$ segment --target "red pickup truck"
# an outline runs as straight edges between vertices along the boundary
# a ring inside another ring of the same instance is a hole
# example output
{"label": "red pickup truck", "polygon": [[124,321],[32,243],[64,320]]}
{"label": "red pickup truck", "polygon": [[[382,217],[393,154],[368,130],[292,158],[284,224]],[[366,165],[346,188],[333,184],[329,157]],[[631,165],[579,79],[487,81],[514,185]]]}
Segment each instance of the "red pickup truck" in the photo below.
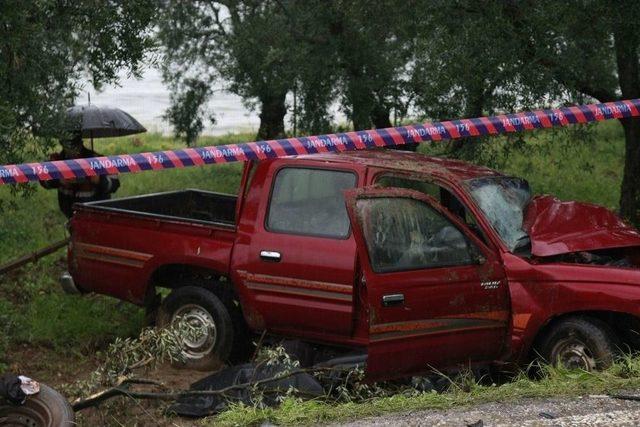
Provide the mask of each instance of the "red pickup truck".
{"label": "red pickup truck", "polygon": [[374,150],[337,154],[329,153],[273,159],[245,164],[239,196],[192,190],[155,194],[75,205],[68,256],[69,272],[61,278],[64,288],[108,295],[152,308],[157,302],[159,288],[171,289],[158,310],[158,323],[164,325],[183,317],[202,332],[183,339],[189,365],[205,369],[251,341],[250,334],[268,333],[358,351],[365,356],[370,379],[393,378],[461,364],[523,364],[538,354],[550,361],[591,370],[610,365],[618,348],[638,345],[640,311],[640,233],[603,207],[575,202],[562,202],[550,196],[532,196],[527,181],[463,162],[391,150]]}

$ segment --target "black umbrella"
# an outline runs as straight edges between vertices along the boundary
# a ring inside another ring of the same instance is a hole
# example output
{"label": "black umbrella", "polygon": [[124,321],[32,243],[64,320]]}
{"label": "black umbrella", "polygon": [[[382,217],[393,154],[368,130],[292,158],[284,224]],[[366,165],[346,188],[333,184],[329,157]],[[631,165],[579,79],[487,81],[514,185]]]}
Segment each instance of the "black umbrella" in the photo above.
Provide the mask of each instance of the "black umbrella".
{"label": "black umbrella", "polygon": [[77,105],[68,109],[66,118],[68,131],[81,133],[83,138],[91,138],[91,143],[93,147],[93,138],[101,138],[123,136],[146,132],[146,129],[134,118],[131,115],[120,109],[112,107],[101,107],[89,104],[87,105]]}

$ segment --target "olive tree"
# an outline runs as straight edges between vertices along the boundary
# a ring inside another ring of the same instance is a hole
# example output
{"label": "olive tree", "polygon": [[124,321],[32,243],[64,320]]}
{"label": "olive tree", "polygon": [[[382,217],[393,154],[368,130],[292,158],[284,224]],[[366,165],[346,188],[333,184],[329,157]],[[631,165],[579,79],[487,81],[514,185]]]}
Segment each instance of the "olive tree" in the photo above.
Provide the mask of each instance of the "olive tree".
{"label": "olive tree", "polygon": [[[278,137],[284,135],[284,118],[287,112],[286,97],[294,85],[296,72],[292,64],[296,43],[286,29],[288,21],[277,1],[241,0],[183,2],[178,0],[168,0],[163,3],[159,29],[159,38],[162,44],[164,56],[163,75],[175,93],[183,90],[192,91],[203,86],[193,83],[198,80],[211,88],[218,82],[226,82],[227,90],[242,97],[248,106],[258,105],[260,121],[258,138],[265,139]],[[198,111],[193,104],[185,102],[190,97],[175,95],[172,112],[187,108]],[[190,114],[182,115],[188,122],[180,124],[176,119],[178,115],[174,114],[171,118],[174,124],[183,128],[199,124],[196,120],[189,124]],[[201,93],[198,99],[201,105],[208,101],[213,92]]]}
{"label": "olive tree", "polygon": [[[521,57],[542,71],[540,75],[552,87],[560,87],[602,102],[640,97],[640,36],[636,27],[640,17],[640,2],[629,0],[610,2],[599,0],[546,1],[507,2],[505,7],[515,31],[514,35],[521,43]],[[636,224],[640,223],[640,119],[636,118],[620,119],[625,135],[625,161],[620,202],[621,214]]]}
{"label": "olive tree", "polygon": [[118,73],[123,70],[136,74],[140,71],[147,52],[153,47],[150,30],[155,5],[153,0],[130,2],[110,0],[100,2],[53,0],[31,1],[5,0],[0,3],[0,163],[18,162],[41,155],[42,149],[51,143],[51,137],[60,137],[63,111],[74,101],[79,89],[78,83],[81,78],[88,78],[96,86],[117,81]]}

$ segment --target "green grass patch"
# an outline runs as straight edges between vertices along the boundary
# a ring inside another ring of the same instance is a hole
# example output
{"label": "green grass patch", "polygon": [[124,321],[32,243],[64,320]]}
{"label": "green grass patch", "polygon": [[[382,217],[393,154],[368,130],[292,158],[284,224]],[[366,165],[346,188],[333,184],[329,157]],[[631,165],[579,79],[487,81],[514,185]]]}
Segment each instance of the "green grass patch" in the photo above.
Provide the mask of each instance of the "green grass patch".
{"label": "green grass patch", "polygon": [[51,345],[58,349],[72,349],[85,354],[96,348],[103,347],[117,337],[137,335],[143,324],[143,312],[130,304],[121,303],[114,299],[99,297],[86,297],[56,293],[52,293],[45,296],[37,297],[32,300],[22,318],[21,328],[16,337],[20,341],[38,345]]}
{"label": "green grass patch", "polygon": [[333,422],[345,422],[397,412],[406,412],[420,410],[439,410],[491,402],[504,402],[528,398],[541,398],[595,394],[606,394],[640,387],[640,359],[627,357],[617,363],[605,372],[591,373],[580,371],[571,371],[546,367],[542,378],[535,380],[522,373],[511,382],[500,385],[483,385],[467,381],[462,384],[452,383],[448,392],[441,393],[406,390],[405,392],[385,397],[377,397],[361,402],[332,403],[319,400],[311,400],[305,401],[293,398],[286,399],[278,408],[258,408],[236,403],[218,416],[206,418],[201,424],[210,426],[217,425],[242,426],[269,423],[280,425],[306,425]]}

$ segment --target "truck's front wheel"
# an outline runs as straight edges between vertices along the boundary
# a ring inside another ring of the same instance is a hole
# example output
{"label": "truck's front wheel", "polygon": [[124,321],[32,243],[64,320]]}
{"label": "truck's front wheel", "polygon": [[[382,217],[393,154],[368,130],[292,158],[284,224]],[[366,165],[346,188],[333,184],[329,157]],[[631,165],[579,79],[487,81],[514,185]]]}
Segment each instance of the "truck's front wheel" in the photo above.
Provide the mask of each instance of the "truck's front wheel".
{"label": "truck's front wheel", "polygon": [[232,347],[234,331],[230,315],[223,303],[212,293],[205,289],[193,286],[185,286],[173,291],[166,297],[161,306],[158,315],[158,325],[163,328],[182,320],[190,326],[188,333],[183,334],[183,354],[185,361],[181,366],[202,370],[211,370],[219,368],[228,357]]}
{"label": "truck's front wheel", "polygon": [[545,360],[555,366],[562,366],[572,369],[581,369],[590,371],[606,369],[613,363],[616,349],[617,337],[608,325],[594,318],[576,316],[564,319],[555,324],[538,345],[537,351]]}

